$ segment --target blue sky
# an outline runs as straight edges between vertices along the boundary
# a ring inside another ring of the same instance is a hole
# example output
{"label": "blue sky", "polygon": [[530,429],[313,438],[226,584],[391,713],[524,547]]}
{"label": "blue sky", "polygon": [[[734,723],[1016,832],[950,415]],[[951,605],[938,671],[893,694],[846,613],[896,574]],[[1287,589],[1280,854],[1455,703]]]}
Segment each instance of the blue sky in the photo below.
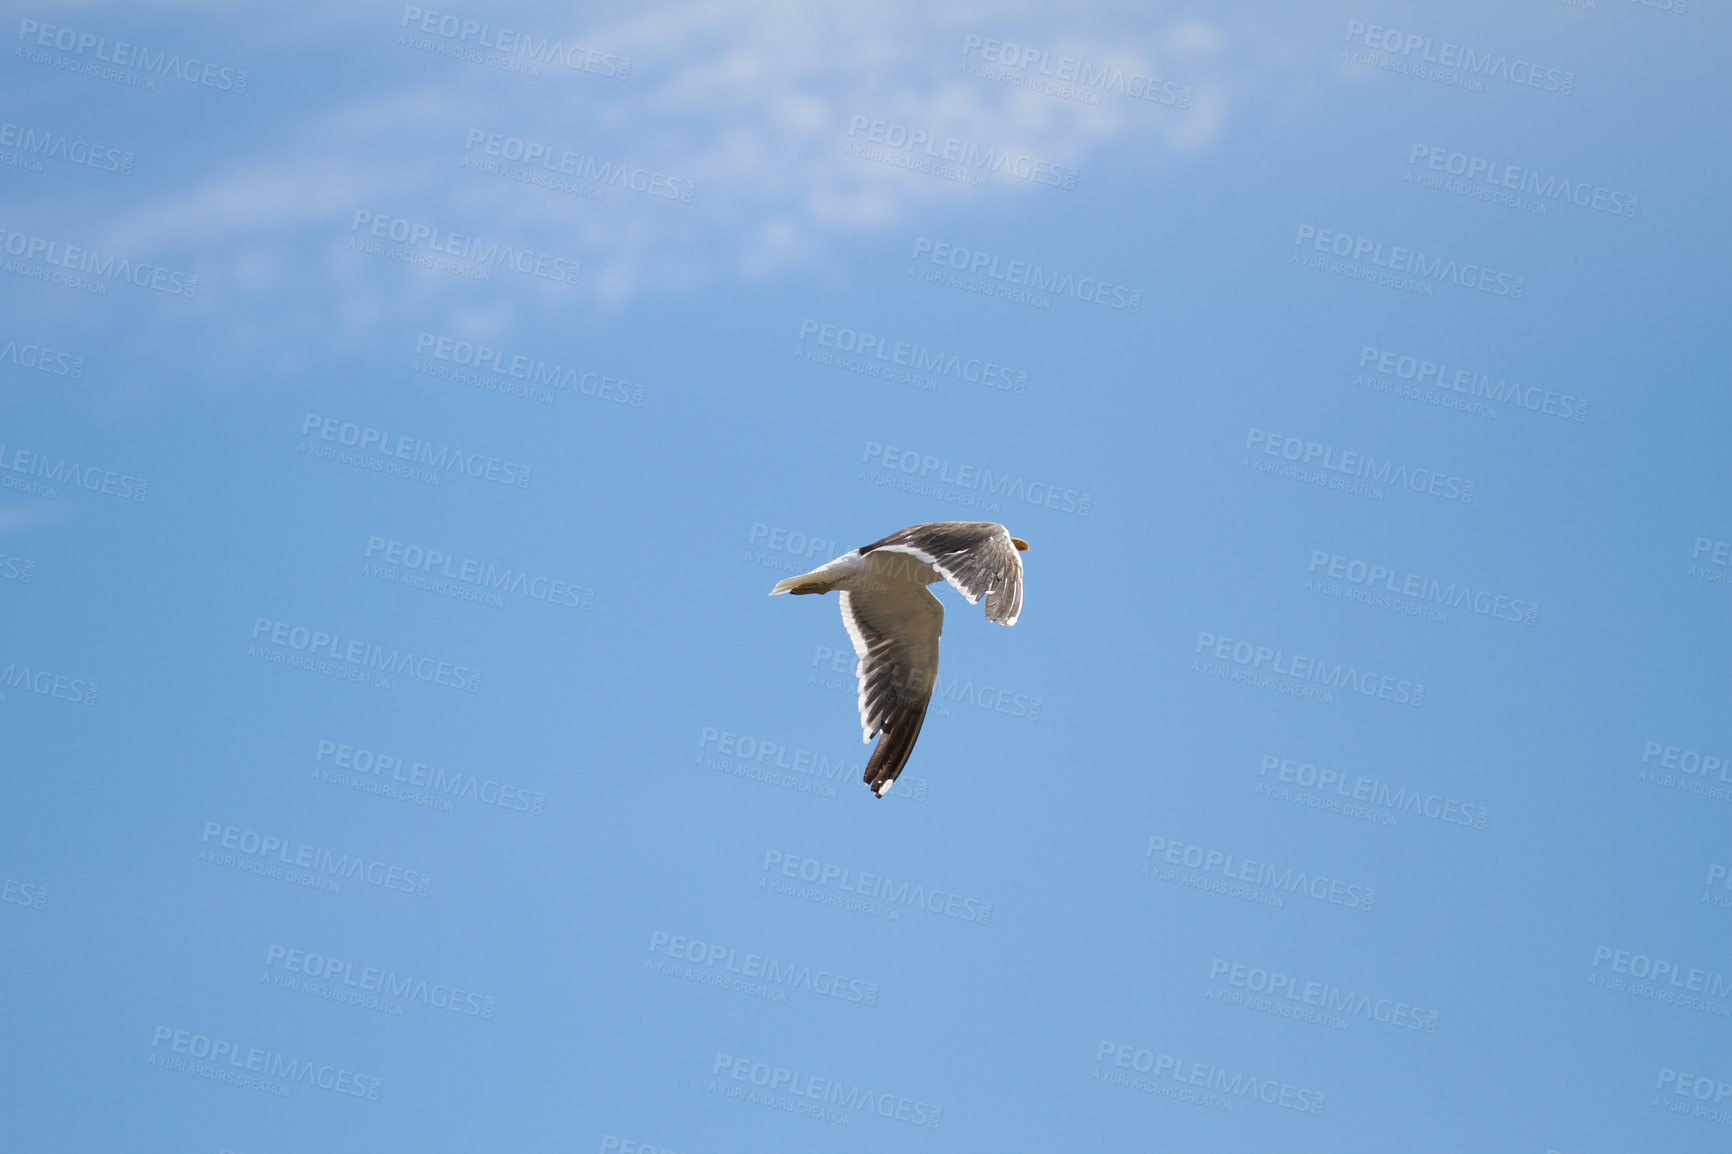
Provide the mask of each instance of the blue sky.
{"label": "blue sky", "polygon": [[[0,89],[0,606],[8,804],[0,808],[0,963],[8,984],[0,1116],[17,1149],[674,1151],[1054,1149],[1685,1151],[1722,1149],[1732,1113],[1728,677],[1732,523],[1724,442],[1726,144],[1701,119],[1725,101],[1723,16],[1700,5],[1524,5],[1072,6],[673,4],[642,8],[160,4],[13,7]],[[910,523],[996,519],[1030,542],[1024,617],[1002,630],[950,590],[938,695],[903,781],[881,802],[863,786],[850,650],[832,598],[768,599],[773,582]]]}

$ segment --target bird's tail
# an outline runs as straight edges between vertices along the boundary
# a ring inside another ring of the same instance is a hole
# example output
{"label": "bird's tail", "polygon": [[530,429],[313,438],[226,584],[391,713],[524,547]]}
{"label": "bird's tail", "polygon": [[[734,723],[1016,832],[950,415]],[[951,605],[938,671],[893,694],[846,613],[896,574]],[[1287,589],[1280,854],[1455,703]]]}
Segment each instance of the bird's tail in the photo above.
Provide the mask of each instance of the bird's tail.
{"label": "bird's tail", "polygon": [[771,595],[790,593],[797,595],[808,594],[821,594],[829,591],[833,586],[821,574],[821,570],[810,573],[784,579],[776,583],[772,590]]}

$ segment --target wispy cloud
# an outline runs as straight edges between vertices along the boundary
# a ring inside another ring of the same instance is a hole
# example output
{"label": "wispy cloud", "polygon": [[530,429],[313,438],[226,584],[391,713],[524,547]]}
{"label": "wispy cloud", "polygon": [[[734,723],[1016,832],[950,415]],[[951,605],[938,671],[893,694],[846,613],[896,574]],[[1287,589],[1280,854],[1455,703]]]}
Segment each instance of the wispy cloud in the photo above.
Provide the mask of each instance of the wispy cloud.
{"label": "wispy cloud", "polygon": [[[514,14],[514,27],[632,61],[628,81],[550,64],[528,76],[402,44],[401,13],[312,17],[321,34],[284,37],[281,59],[248,61],[257,70],[246,100],[264,102],[319,75],[298,115],[273,106],[257,139],[215,151],[179,185],[111,218],[106,243],[125,252],[176,254],[207,286],[189,316],[219,309],[270,312],[270,334],[365,331],[391,315],[484,314],[493,327],[509,327],[524,311],[568,309],[574,299],[609,309],[646,296],[795,276],[821,265],[837,247],[895,233],[913,221],[934,222],[1077,194],[1001,171],[981,178],[981,159],[1009,155],[1074,173],[1085,190],[1093,172],[1136,173],[1178,164],[1224,137],[1236,107],[1272,74],[1269,54],[1291,51],[1269,22],[1125,17],[1123,27],[1017,45],[1019,65],[988,61],[984,40],[1014,41],[995,13],[940,12],[920,3],[849,6],[690,0],[575,29],[560,11]],[[576,288],[512,278],[509,306],[480,308],[475,281],[360,255],[350,247],[357,209],[583,262]],[[486,156],[470,142],[478,130],[671,180],[689,189],[689,202],[614,185],[565,192],[465,166]],[[873,133],[861,121],[924,134],[940,146],[857,154]],[[947,179],[909,166],[958,141],[966,179]],[[1126,94],[1151,77],[1185,94],[1183,108]],[[1060,61],[1087,62],[1087,78]]]}

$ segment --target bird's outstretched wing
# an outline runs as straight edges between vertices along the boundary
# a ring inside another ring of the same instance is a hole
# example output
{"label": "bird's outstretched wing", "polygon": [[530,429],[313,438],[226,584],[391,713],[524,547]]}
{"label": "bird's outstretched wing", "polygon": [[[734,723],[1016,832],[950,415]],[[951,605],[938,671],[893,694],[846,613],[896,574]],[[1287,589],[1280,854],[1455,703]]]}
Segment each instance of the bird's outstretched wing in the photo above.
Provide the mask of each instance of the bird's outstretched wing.
{"label": "bird's outstretched wing", "polygon": [[1002,524],[987,522],[939,522],[910,526],[859,550],[864,555],[879,550],[905,553],[931,565],[972,604],[986,597],[985,612],[987,619],[1009,626],[1015,624],[1020,615],[1023,598],[1023,571],[1020,555],[1007,529]]}
{"label": "bird's outstretched wing", "polygon": [[858,700],[864,741],[883,733],[865,768],[864,780],[881,798],[907,763],[922,726],[935,683],[943,618],[943,605],[921,584],[899,583],[840,593],[841,614],[857,655]]}

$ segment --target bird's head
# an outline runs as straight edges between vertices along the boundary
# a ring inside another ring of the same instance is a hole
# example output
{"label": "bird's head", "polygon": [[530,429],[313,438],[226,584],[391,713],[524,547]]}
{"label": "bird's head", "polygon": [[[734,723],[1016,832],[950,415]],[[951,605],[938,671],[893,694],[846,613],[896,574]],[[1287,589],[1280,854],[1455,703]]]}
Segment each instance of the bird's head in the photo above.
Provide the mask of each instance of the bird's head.
{"label": "bird's head", "polygon": [[1027,542],[1019,538],[1012,537],[1011,540],[1016,549],[1020,551],[1026,551],[1030,548]]}

